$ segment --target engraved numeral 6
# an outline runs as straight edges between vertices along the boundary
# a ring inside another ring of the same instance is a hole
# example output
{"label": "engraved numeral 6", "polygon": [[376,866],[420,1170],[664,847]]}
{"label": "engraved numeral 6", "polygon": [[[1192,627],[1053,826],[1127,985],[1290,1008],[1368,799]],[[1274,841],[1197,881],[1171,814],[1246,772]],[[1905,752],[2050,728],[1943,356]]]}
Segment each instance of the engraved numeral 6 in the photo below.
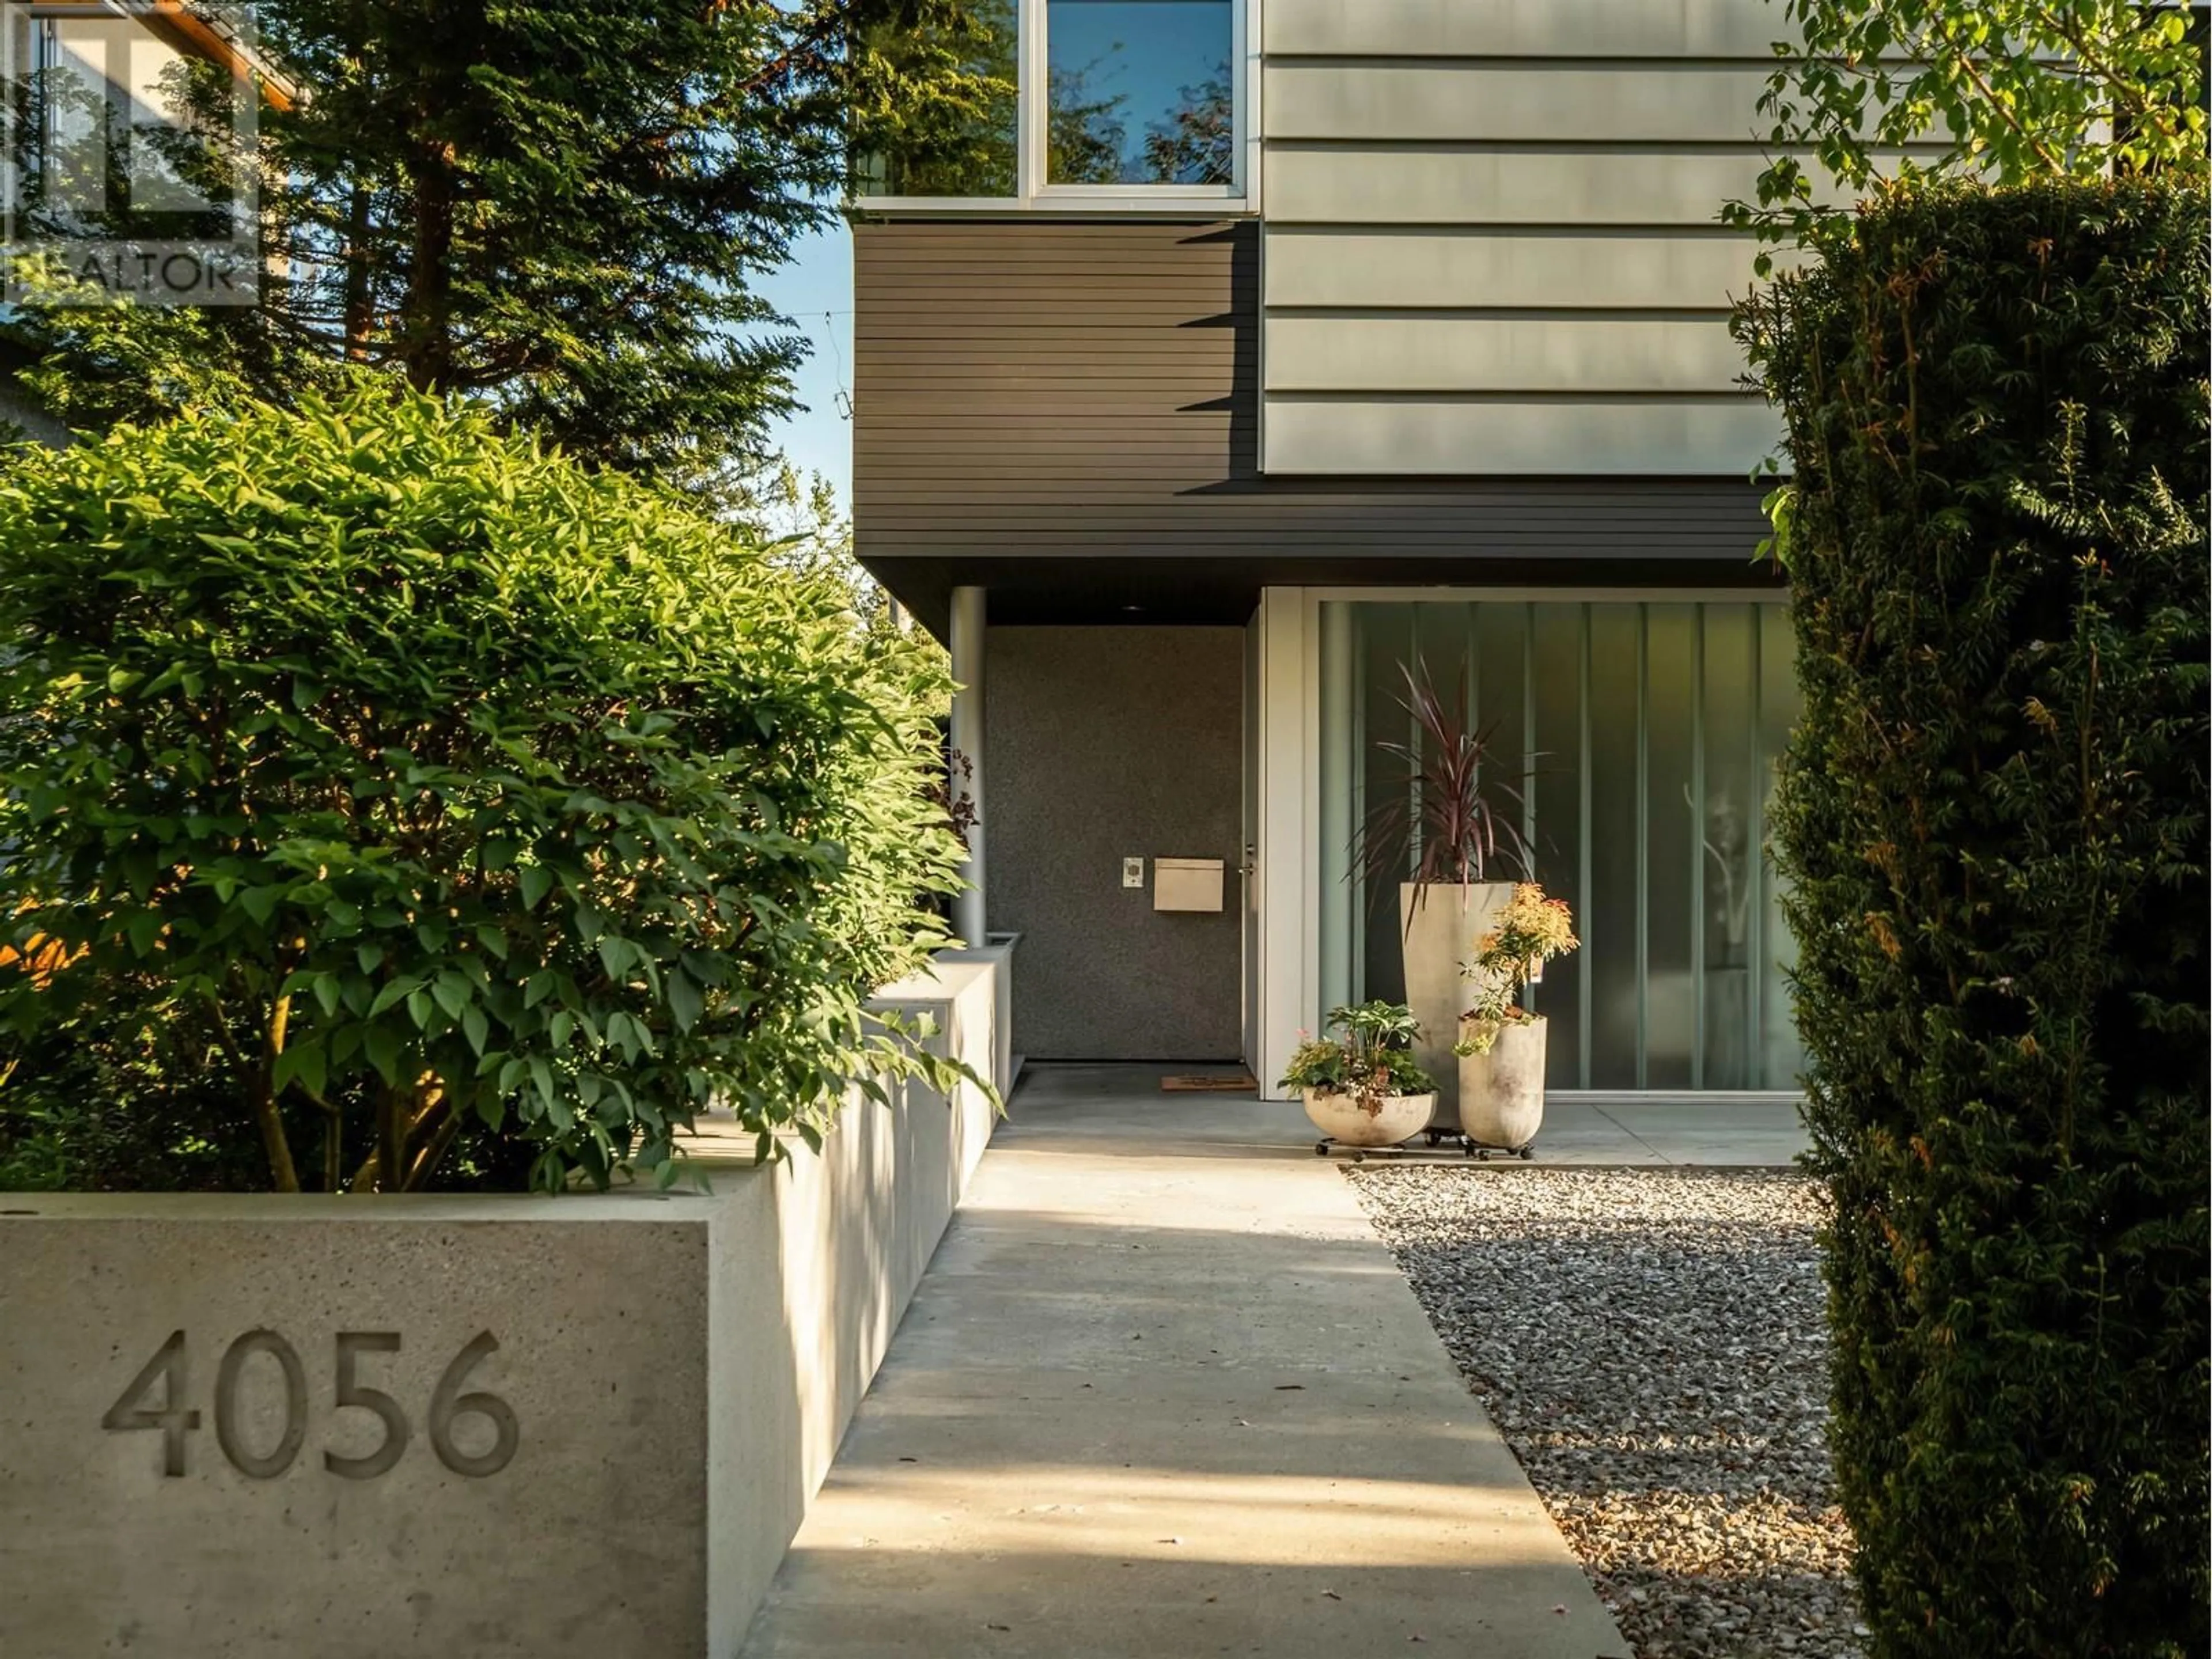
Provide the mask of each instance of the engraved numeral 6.
{"label": "engraved numeral 6", "polygon": [[[480,1333],[457,1355],[441,1378],[431,1402],[428,1427],[432,1444],[442,1463],[454,1473],[471,1477],[485,1477],[500,1472],[512,1460],[519,1444],[519,1423],[510,1405],[488,1392],[459,1393],[461,1382],[483,1357],[496,1350],[498,1345],[489,1333]],[[486,1452],[472,1455],[463,1452],[453,1443],[452,1428],[456,1417],[472,1414],[484,1417],[495,1425],[495,1443]]]}

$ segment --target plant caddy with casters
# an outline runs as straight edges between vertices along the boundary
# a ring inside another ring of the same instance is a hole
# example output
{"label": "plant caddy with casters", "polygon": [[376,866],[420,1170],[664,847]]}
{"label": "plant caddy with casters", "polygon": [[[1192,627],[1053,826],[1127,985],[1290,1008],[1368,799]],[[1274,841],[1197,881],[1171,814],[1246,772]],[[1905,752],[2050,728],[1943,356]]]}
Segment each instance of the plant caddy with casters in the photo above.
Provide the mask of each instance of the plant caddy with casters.
{"label": "plant caddy with casters", "polygon": [[1424,1131],[1435,1105],[1435,1083],[1416,1061],[1412,1050],[1419,1030],[1406,1005],[1372,1001],[1330,1010],[1327,1029],[1336,1035],[1302,1040],[1289,1062],[1280,1085],[1301,1092],[1309,1117],[1322,1133],[1316,1154],[1326,1154],[1332,1144],[1363,1149],[1395,1146]]}
{"label": "plant caddy with casters", "polygon": [[1476,957],[1461,970],[1476,986],[1474,1004],[1461,1016],[1459,1041],[1454,1045],[1460,1067],[1459,1118],[1466,1152],[1499,1148],[1528,1158],[1543,1116],[1547,1023],[1519,1004],[1522,988],[1540,979],[1543,963],[1579,948],[1567,902],[1546,896],[1540,883],[1516,884],[1510,901],[1476,943]]}

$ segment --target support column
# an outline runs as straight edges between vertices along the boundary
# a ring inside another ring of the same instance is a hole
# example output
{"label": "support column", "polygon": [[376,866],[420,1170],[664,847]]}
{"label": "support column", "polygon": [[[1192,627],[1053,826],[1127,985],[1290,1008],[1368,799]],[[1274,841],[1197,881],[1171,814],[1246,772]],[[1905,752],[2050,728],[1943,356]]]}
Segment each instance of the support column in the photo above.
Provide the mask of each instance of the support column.
{"label": "support column", "polygon": [[1272,587],[1263,590],[1257,623],[1259,635],[1258,1037],[1257,1072],[1264,1097],[1271,1097],[1300,1030],[1319,1030],[1323,1006],[1319,981],[1322,892],[1317,766],[1321,746],[1321,700],[1318,665],[1319,603],[1306,588]]}
{"label": "support column", "polygon": [[946,799],[956,805],[964,799],[970,805],[972,819],[966,830],[969,853],[964,874],[968,886],[953,898],[953,929],[967,945],[977,946],[987,945],[985,834],[987,820],[984,788],[986,589],[963,585],[952,590],[949,646],[951,673],[957,685],[951,713],[950,744],[953,756]]}

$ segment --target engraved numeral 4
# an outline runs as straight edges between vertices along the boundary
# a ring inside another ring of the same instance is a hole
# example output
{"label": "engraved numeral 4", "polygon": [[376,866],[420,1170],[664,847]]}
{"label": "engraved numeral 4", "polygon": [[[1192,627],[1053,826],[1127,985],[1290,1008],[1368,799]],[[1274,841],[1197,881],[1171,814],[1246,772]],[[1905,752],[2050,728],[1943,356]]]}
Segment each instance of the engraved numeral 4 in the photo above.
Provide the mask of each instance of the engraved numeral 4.
{"label": "engraved numeral 4", "polygon": [[[174,1331],[125,1389],[101,1420],[102,1427],[110,1430],[160,1429],[164,1434],[163,1474],[169,1478],[185,1474],[185,1433],[201,1426],[200,1413],[181,1406],[186,1385],[184,1331]],[[157,1378],[166,1378],[165,1403],[157,1408],[144,1401]]]}

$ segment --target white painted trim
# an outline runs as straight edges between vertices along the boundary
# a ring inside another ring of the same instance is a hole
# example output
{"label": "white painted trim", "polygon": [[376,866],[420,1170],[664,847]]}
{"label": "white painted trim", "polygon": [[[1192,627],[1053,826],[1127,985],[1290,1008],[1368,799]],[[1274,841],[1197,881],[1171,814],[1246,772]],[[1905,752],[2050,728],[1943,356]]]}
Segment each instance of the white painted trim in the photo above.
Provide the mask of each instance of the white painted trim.
{"label": "white painted trim", "polygon": [[1026,204],[1036,196],[1046,176],[1047,129],[1042,114],[1048,70],[1043,19],[1043,0],[1018,0],[1018,24],[1017,138],[1017,190],[1020,200]]}
{"label": "white painted trim", "polygon": [[1300,872],[1300,932],[1304,950],[1297,968],[1300,1003],[1305,1013],[1300,1024],[1318,1032],[1325,1015],[1320,988],[1321,895],[1320,779],[1321,739],[1320,601],[1315,593],[1299,589],[1298,713],[1301,732],[1301,839],[1297,848]]}
{"label": "white painted trim", "polygon": [[1014,220],[1031,216],[1066,219],[1095,216],[1133,221],[1153,220],[1198,222],[1257,216],[1257,207],[1241,198],[1205,198],[1146,194],[1141,197],[1110,195],[1102,199],[1064,193],[1073,187],[1060,187],[1028,198],[904,198],[869,197],[848,204],[849,211],[865,218],[910,217]]}
{"label": "white painted trim", "polygon": [[1232,45],[1235,71],[1234,103],[1236,130],[1241,144],[1237,178],[1237,191],[1256,213],[1264,202],[1261,164],[1264,153],[1262,103],[1264,83],[1260,9],[1264,0],[1245,0],[1235,9],[1232,29]]}
{"label": "white painted trim", "polygon": [[1206,203],[1243,200],[1244,193],[1234,185],[1044,184],[1034,192],[1042,205],[1087,203],[1096,205],[1120,205],[1153,201],[1190,201]]}

